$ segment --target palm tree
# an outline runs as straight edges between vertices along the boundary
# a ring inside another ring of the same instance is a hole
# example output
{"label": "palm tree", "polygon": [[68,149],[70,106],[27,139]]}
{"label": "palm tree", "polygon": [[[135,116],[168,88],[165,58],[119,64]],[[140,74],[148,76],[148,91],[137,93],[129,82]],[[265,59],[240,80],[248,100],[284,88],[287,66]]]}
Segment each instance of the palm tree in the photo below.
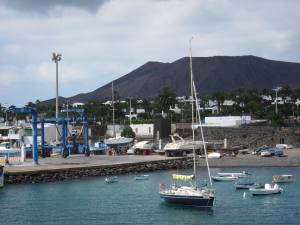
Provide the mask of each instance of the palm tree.
{"label": "palm tree", "polygon": [[159,102],[159,109],[164,111],[165,112],[169,110],[170,106],[174,106],[176,102],[176,97],[174,93],[168,88],[170,87],[163,87],[159,92],[158,100]]}

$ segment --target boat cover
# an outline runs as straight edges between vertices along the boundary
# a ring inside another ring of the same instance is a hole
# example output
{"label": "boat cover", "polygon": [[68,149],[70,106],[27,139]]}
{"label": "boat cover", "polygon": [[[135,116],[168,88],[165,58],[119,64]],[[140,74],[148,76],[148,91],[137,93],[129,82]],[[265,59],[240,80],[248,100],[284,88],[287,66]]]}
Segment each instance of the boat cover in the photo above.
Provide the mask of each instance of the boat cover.
{"label": "boat cover", "polygon": [[194,175],[184,175],[176,174],[172,174],[172,178],[175,180],[179,180],[186,181],[194,179]]}

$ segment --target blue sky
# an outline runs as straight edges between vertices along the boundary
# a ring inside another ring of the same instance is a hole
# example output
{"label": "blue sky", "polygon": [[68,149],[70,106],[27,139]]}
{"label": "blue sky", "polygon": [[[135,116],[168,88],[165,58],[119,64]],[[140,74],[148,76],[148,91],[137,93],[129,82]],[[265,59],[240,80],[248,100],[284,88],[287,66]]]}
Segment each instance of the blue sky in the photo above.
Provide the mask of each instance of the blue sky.
{"label": "blue sky", "polygon": [[23,106],[29,101],[44,100],[55,97],[55,65],[51,60],[52,52],[58,52],[62,54],[62,60],[59,64],[59,76],[60,96],[69,97],[80,93],[92,91],[111,81],[120,77],[149,61],[171,62],[188,55],[188,40],[193,36],[193,56],[236,55],[254,55],[276,60],[300,62],[300,34],[299,29],[300,13],[300,1],[294,0],[191,0],[90,0],[0,0],[0,104]]}

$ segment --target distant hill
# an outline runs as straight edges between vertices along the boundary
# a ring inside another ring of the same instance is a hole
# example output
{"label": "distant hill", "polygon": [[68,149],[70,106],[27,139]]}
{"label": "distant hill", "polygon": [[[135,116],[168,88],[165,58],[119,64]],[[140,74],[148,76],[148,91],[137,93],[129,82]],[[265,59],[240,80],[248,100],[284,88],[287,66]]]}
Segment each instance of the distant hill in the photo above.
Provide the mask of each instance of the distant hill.
{"label": "distant hill", "polygon": [[[259,89],[268,88],[272,88],[276,86],[289,86],[293,88],[300,88],[300,63],[294,63],[270,60],[254,56],[215,56],[213,57],[193,57],[193,69],[197,91],[201,94],[209,94],[218,91],[228,91],[240,88],[254,88]],[[151,98],[157,96],[160,89],[167,86],[175,92],[177,96],[189,95],[190,80],[189,71],[189,58],[185,57],[171,63],[149,62],[126,75],[114,81],[114,88],[119,93],[122,98]],[[111,82],[91,92],[79,94],[69,98],[70,102],[86,102],[93,99],[99,99],[111,98]],[[52,99],[45,102],[55,101]]]}

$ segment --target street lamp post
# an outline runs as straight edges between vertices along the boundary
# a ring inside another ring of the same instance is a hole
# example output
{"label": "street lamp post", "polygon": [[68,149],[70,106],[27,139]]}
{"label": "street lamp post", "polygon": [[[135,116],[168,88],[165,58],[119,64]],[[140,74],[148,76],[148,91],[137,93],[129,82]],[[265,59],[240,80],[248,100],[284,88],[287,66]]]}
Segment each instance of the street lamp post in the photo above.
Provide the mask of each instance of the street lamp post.
{"label": "street lamp post", "polygon": [[274,90],[276,95],[275,100],[275,111],[277,115],[278,113],[278,91],[281,90],[281,87],[277,87],[272,90]]}
{"label": "street lamp post", "polygon": [[[52,60],[55,62],[56,66],[56,119],[58,120],[59,115],[58,112],[58,103],[59,105],[58,98],[58,63],[61,59],[62,55],[58,53],[53,53],[52,56]],[[58,142],[58,132],[56,128],[56,142]]]}

